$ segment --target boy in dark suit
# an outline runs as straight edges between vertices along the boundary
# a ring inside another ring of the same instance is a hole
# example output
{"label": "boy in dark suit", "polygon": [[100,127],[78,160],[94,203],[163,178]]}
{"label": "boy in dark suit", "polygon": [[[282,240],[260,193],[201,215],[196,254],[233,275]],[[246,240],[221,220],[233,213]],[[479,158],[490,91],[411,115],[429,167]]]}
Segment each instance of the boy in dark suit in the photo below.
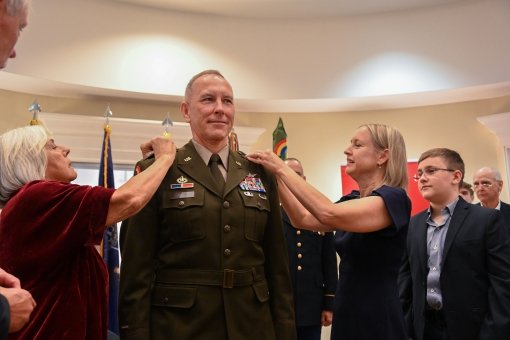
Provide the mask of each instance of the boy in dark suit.
{"label": "boy in dark suit", "polygon": [[499,211],[469,204],[459,197],[459,189],[464,173],[464,163],[459,154],[453,150],[441,148],[429,150],[422,154],[418,162],[418,172],[415,178],[422,196],[430,203],[430,207],[412,218],[409,227],[406,251],[399,279],[401,297],[411,338],[418,339],[480,340],[484,339],[491,340],[508,339],[510,332],[510,237],[506,231]]}

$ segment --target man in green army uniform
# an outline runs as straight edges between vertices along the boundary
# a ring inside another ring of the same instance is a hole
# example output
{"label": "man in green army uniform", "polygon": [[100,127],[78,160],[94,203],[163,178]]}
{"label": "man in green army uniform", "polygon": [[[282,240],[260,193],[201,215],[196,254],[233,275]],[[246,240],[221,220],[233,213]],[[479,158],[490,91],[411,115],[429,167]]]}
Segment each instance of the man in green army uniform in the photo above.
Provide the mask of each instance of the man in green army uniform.
{"label": "man in green army uniform", "polygon": [[[208,70],[195,75],[188,84],[181,107],[184,119],[190,124],[193,139],[178,151],[174,163],[150,203],[138,214],[123,224],[120,235],[122,260],[119,303],[119,317],[122,339],[192,339],[231,340],[246,339],[283,340],[296,339],[292,295],[285,241],[282,229],[276,182],[262,167],[245,159],[241,153],[230,151],[228,145],[228,133],[232,129],[235,111],[232,87],[218,71]],[[143,170],[152,160],[147,159],[137,163],[137,171]]]}

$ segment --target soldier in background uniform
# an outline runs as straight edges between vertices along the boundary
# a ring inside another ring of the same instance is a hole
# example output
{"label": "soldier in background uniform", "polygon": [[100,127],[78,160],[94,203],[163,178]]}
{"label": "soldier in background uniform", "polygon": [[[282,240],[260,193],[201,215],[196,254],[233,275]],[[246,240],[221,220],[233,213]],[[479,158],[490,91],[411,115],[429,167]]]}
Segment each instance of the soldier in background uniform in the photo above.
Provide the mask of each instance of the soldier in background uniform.
{"label": "soldier in background uniform", "polygon": [[[289,265],[294,293],[296,323],[298,340],[320,340],[322,326],[330,326],[332,322],[334,297],[338,278],[336,256],[334,245],[334,232],[317,232],[301,229],[297,229],[293,227],[288,216],[282,208],[282,215],[289,259]],[[287,158],[285,163],[301,177],[306,180],[301,162],[295,158]]]}
{"label": "soldier in background uniform", "polygon": [[[230,151],[227,142],[235,114],[233,92],[230,85],[218,71],[208,70],[195,75],[188,84],[181,107],[182,116],[190,125],[193,139],[178,151],[174,163],[150,203],[138,214],[123,224],[120,234],[122,261],[119,303],[119,320],[122,339],[178,339],[279,340],[296,339],[292,292],[275,178],[260,166],[249,161],[240,153]],[[137,169],[141,171],[150,163],[150,159],[139,162]]]}

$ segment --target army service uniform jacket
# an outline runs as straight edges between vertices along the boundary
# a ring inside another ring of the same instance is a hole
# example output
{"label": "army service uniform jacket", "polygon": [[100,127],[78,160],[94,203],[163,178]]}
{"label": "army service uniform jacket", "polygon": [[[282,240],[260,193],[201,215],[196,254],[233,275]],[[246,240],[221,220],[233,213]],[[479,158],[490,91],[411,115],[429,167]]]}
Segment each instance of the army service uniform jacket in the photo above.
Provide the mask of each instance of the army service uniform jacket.
{"label": "army service uniform jacket", "polygon": [[[122,260],[119,303],[119,320],[122,339],[177,339],[284,340],[296,338],[292,295],[287,256],[275,180],[260,166],[247,160],[240,153],[229,151],[228,173],[223,194],[219,192],[209,170],[191,142],[178,150],[174,162],[153,198],[139,213],[123,223],[120,234]],[[142,169],[148,166],[146,160],[138,164]]]}

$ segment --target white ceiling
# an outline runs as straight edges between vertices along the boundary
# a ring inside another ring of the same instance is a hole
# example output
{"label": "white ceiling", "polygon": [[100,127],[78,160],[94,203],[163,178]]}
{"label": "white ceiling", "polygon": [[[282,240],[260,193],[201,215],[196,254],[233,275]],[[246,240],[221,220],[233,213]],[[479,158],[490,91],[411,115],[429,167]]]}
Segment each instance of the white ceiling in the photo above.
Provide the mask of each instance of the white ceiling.
{"label": "white ceiling", "polygon": [[507,57],[510,53],[510,1],[503,0],[199,0],[46,0],[33,2],[29,26],[23,33],[17,48],[18,58],[10,61],[6,70],[0,73],[0,88],[43,95],[60,96],[98,96],[127,98],[139,100],[179,102],[188,78],[203,69],[214,68],[221,70],[233,85],[239,110],[247,112],[335,112],[429,105],[510,95],[510,69]]}
{"label": "white ceiling", "polygon": [[372,14],[413,9],[419,9],[436,6],[443,6],[455,3],[468,2],[476,0],[109,0],[118,2],[131,3],[142,6],[147,6],[176,11],[235,17],[258,18],[300,18],[331,17]]}

